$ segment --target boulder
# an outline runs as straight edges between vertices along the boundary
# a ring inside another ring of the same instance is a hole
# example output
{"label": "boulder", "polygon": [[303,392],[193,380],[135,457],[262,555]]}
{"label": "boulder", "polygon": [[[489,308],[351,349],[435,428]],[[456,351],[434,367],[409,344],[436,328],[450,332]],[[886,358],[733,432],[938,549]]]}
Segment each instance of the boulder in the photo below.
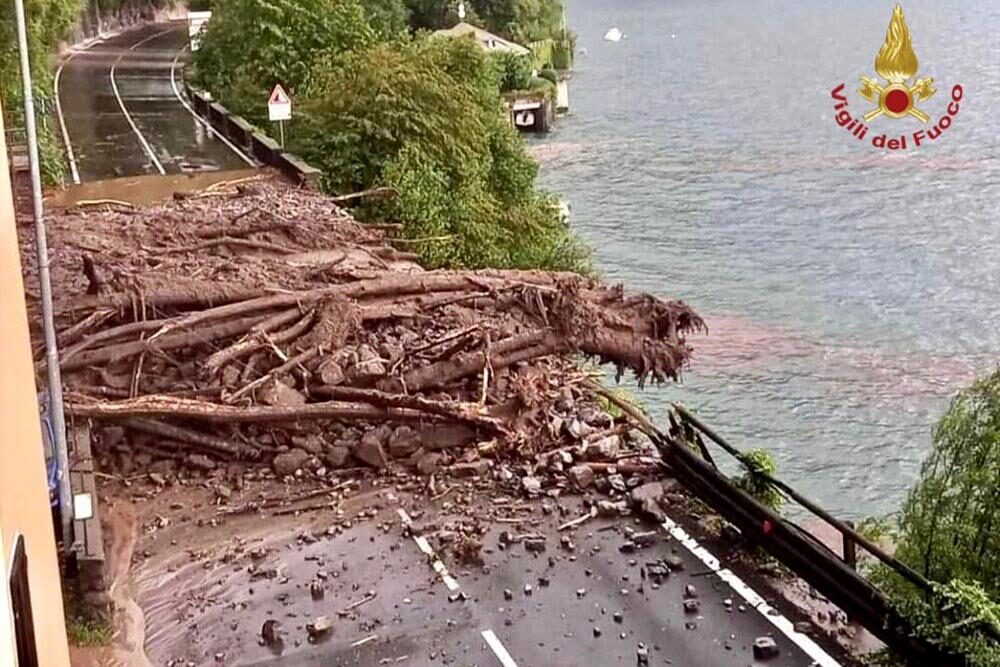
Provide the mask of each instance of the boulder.
{"label": "boulder", "polygon": [[586,443],[582,446],[582,457],[588,461],[607,461],[616,459],[620,452],[621,446],[621,441],[618,435],[611,435],[600,439]]}
{"label": "boulder", "polygon": [[322,458],[325,464],[332,468],[339,468],[345,465],[351,454],[351,448],[339,444],[335,444],[328,447]]}
{"label": "boulder", "polygon": [[388,440],[388,446],[389,454],[394,458],[402,458],[412,455],[421,445],[421,439],[418,433],[414,429],[409,426],[404,425],[398,427],[393,431]]}
{"label": "boulder", "polygon": [[420,474],[429,475],[438,470],[444,463],[447,457],[439,452],[429,452],[421,456],[416,463],[417,470]]}
{"label": "boulder", "polygon": [[577,489],[582,490],[589,488],[594,484],[595,478],[595,474],[589,465],[577,465],[570,468],[568,472],[568,477]]}
{"label": "boulder", "polygon": [[296,448],[276,455],[272,463],[272,466],[276,474],[282,477],[292,475],[304,466],[310,457],[309,453],[301,449]]}
{"label": "boulder", "polygon": [[376,429],[366,433],[361,439],[360,443],[355,449],[353,453],[356,458],[370,466],[378,468],[386,468],[388,465],[388,458],[382,444],[381,429]]}
{"label": "boulder", "polygon": [[266,405],[273,406],[295,406],[304,405],[306,401],[305,397],[298,391],[284,383],[275,379],[265,384],[263,388],[258,392],[257,397],[260,402]]}
{"label": "boulder", "polygon": [[291,438],[292,443],[296,448],[301,449],[313,455],[319,455],[323,452],[325,443],[321,435],[316,434],[308,434],[304,435],[296,435]]}
{"label": "boulder", "polygon": [[659,482],[650,482],[632,489],[630,496],[634,508],[658,522],[664,521],[666,517],[661,505],[665,493],[663,485]]}

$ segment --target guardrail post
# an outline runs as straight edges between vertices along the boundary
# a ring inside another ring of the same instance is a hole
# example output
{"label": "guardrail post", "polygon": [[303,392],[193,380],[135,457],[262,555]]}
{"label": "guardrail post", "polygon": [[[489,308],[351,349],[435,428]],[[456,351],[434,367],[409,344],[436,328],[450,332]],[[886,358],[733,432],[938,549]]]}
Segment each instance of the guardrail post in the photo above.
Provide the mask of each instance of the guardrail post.
{"label": "guardrail post", "polygon": [[[843,543],[843,560],[852,570],[857,570],[857,558],[856,543],[851,536],[844,534],[842,535]],[[845,521],[846,525],[853,530],[855,527],[854,522],[850,521]]]}

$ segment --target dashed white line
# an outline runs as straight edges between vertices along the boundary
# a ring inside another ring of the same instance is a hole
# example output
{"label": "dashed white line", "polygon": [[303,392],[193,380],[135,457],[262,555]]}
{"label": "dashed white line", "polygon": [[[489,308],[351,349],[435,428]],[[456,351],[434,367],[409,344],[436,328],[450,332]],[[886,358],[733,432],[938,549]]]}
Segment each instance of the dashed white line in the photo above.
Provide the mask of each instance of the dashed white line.
{"label": "dashed white line", "polygon": [[257,163],[231,142],[226,136],[219,132],[205,119],[198,114],[187,102],[181,94],[176,81],[176,66],[183,51],[189,47],[185,45],[177,54],[171,66],[171,83],[175,95],[180,102],[196,120],[202,124],[209,132],[217,137],[222,141],[242,159],[251,166],[256,167]]}
{"label": "dashed white line", "polygon": [[486,642],[498,659],[503,667],[517,667],[517,664],[496,635],[493,630],[485,630],[480,633]]}
{"label": "dashed white line", "polygon": [[[143,148],[150,158],[152,162],[161,175],[165,175],[166,171],[149,144],[133,120],[126,107],[118,89],[115,78],[116,68],[121,61],[125,54],[123,52],[116,60],[110,71],[110,80],[114,95],[127,121],[137,136]],[[164,34],[174,29],[169,29],[154,34],[139,41],[132,45],[128,50],[132,51],[143,44]]]}
{"label": "dashed white line", "polygon": [[[419,535],[415,535],[414,540],[421,552],[428,557],[433,568],[445,584],[449,591],[454,592],[460,590],[459,584],[449,573],[445,565],[436,554],[425,537]],[[409,526],[413,522],[406,511],[400,508],[398,513],[404,525]]]}
{"label": "dashed white line", "polygon": [[719,560],[700,544],[672,519],[667,518],[662,525],[666,531],[686,548],[707,567],[711,570],[751,606],[759,612],[812,660],[817,667],[841,667],[840,663],[828,654],[809,637],[796,631],[792,622],[768,604],[761,595],[748,586],[743,580],[727,568],[722,568]]}
{"label": "dashed white line", "polygon": [[74,184],[79,185],[81,182],[72,146],[64,118],[61,105],[59,87],[61,75],[64,67],[77,53],[73,52],[60,65],[57,70],[54,81],[54,92],[57,115],[70,168],[71,176]]}

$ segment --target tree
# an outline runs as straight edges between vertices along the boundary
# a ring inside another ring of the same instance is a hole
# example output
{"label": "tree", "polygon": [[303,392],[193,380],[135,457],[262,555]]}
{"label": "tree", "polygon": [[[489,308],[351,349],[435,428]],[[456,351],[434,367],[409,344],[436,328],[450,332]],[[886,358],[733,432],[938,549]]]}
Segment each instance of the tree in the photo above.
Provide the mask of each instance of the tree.
{"label": "tree", "polygon": [[301,103],[303,118],[294,136],[295,145],[305,158],[323,168],[326,188],[336,191],[351,191],[378,185],[394,186],[400,196],[368,214],[399,220],[427,264],[435,266],[586,268],[586,255],[560,220],[553,199],[534,190],[537,166],[524,150],[520,137],[503,118],[496,61],[471,40],[423,38],[404,44],[384,44],[370,50],[325,60],[308,98]]}
{"label": "tree", "polygon": [[896,556],[932,581],[933,595],[928,596],[887,568],[877,568],[874,575],[894,603],[914,625],[919,635],[965,656],[973,667],[1000,667],[1000,369],[959,393],[935,428],[932,451],[922,467],[920,479],[906,501],[900,517]]}
{"label": "tree", "polygon": [[[318,69],[316,61],[334,54],[369,48],[377,42],[381,33],[393,33],[393,18],[379,11],[369,15],[358,0],[300,0],[277,2],[269,0],[228,0],[217,4],[194,60],[198,83],[221,98],[230,108],[255,120],[264,119],[267,92],[279,82],[292,94],[306,93]],[[373,18],[386,18],[388,23],[376,27],[369,21]]]}

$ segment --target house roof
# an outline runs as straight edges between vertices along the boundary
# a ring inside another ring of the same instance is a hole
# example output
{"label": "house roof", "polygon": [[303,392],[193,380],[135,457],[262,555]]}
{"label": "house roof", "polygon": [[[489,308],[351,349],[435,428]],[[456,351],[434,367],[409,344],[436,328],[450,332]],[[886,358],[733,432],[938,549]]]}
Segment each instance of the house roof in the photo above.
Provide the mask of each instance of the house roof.
{"label": "house roof", "polygon": [[524,56],[531,52],[528,48],[465,22],[460,22],[451,28],[439,30],[434,33],[436,35],[458,37],[472,36],[484,49],[491,50],[510,51]]}

